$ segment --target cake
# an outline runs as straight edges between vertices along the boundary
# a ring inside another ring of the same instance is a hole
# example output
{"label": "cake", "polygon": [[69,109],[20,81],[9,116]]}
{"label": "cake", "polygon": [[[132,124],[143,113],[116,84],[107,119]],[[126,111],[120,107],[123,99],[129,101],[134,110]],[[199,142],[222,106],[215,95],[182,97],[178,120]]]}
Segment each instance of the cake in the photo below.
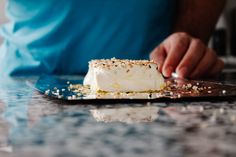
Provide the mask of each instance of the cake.
{"label": "cake", "polygon": [[112,59],[93,60],[89,62],[89,69],[87,74],[85,77],[83,84],[85,85],[89,85],[91,90],[95,92],[101,91],[110,92],[143,92],[158,91],[162,89],[165,85],[163,76],[157,69],[157,65],[153,61],[145,60],[124,60],[112,58]]}

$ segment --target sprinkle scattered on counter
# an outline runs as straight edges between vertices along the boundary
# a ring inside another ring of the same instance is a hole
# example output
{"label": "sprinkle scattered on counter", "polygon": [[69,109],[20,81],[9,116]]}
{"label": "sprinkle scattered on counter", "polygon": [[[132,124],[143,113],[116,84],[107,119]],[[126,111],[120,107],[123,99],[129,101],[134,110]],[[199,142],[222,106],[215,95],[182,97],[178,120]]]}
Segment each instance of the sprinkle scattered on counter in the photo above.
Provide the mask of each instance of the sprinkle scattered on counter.
{"label": "sprinkle scattered on counter", "polygon": [[[126,98],[131,99],[135,98],[152,99],[157,98],[166,97],[174,99],[183,97],[196,96],[200,96],[205,94],[209,95],[213,95],[216,93],[215,88],[215,87],[205,83],[201,82],[191,81],[191,83],[179,83],[178,80],[168,80],[167,82],[166,80],[166,85],[162,90],[158,91],[136,92],[108,92],[100,91],[97,93],[92,93],[89,86],[87,84],[86,86],[79,84],[72,84],[68,81],[65,83],[69,85],[68,86],[67,88],[58,89],[58,87],[55,87],[51,90],[49,89],[45,91],[45,95],[51,95],[55,97],[60,99],[65,98],[69,100],[83,99],[83,98],[87,96],[91,96],[91,98]],[[217,92],[223,94],[225,95],[228,92],[224,89]],[[74,94],[67,96],[63,96],[65,95],[63,94],[69,92]]]}

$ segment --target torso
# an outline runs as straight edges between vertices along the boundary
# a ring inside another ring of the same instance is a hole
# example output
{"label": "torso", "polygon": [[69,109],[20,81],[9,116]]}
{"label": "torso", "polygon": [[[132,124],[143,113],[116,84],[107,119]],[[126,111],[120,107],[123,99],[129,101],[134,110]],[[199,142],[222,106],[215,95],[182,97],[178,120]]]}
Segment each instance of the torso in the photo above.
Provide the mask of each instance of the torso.
{"label": "torso", "polygon": [[0,61],[1,67],[8,69],[3,72],[10,74],[39,74],[43,73],[56,74],[68,74],[83,73],[87,71],[87,62],[92,59],[107,58],[118,57],[116,58],[139,59],[147,59],[149,52],[163,40],[167,36],[170,34],[173,15],[174,0],[88,0],[69,0],[65,1],[51,0],[39,0],[35,1],[29,0],[9,0],[7,12],[11,22],[3,27],[2,33],[6,40],[1,49]]}

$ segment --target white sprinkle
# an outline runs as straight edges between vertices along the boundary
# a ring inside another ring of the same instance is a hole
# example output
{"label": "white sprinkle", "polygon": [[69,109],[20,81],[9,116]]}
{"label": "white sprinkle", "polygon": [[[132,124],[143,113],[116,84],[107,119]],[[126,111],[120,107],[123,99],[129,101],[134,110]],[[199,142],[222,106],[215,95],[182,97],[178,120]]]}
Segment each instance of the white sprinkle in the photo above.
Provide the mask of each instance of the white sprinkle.
{"label": "white sprinkle", "polygon": [[187,87],[190,88],[192,87],[192,84],[188,83],[190,84],[187,84]]}
{"label": "white sprinkle", "polygon": [[72,99],[75,100],[76,99],[76,95],[72,95]]}
{"label": "white sprinkle", "polygon": [[60,100],[63,96],[62,95],[58,95],[58,97]]}
{"label": "white sprinkle", "polygon": [[69,88],[73,88],[73,84],[69,84]]}
{"label": "white sprinkle", "polygon": [[193,86],[192,88],[193,90],[197,90],[199,88],[197,86]]}
{"label": "white sprinkle", "polygon": [[53,91],[52,94],[58,96],[60,94],[58,93]]}
{"label": "white sprinkle", "polygon": [[49,89],[44,92],[46,93],[44,94],[49,95],[50,91]]}

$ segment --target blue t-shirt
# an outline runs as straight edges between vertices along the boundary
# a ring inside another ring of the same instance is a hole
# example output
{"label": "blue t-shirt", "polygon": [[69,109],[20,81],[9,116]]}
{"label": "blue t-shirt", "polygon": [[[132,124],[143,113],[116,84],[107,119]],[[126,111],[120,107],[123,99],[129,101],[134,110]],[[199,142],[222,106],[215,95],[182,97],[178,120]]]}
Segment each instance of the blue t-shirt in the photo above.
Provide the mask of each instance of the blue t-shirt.
{"label": "blue t-shirt", "polygon": [[175,5],[175,0],[9,0],[6,9],[6,14],[10,21],[1,28],[1,34],[5,39],[3,44],[0,49],[0,75],[38,75],[43,73],[52,74],[78,74],[87,72],[88,61],[92,59],[109,58],[147,59],[151,50],[170,34],[172,24]]}

